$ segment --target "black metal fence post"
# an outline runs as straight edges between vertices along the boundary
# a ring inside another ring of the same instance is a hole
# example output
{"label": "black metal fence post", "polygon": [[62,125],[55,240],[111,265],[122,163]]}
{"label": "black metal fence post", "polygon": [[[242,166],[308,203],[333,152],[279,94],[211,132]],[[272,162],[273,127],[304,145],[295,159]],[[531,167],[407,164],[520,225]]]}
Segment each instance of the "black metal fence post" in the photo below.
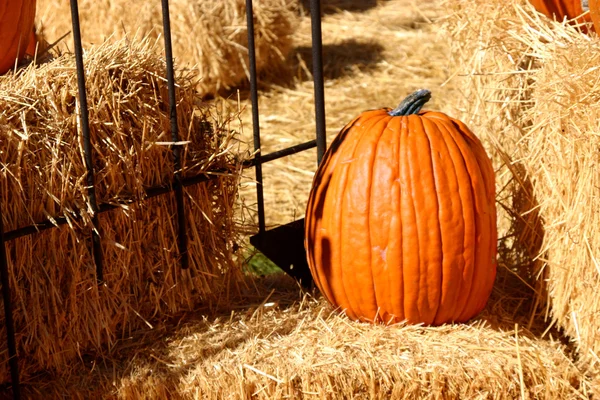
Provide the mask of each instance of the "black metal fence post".
{"label": "black metal fence post", "polygon": [[2,286],[2,292],[5,320],[7,335],[7,341],[9,357],[9,361],[13,399],[20,399],[20,385],[18,361],[18,356],[16,346],[15,329],[13,319],[12,303],[11,298],[7,257],[5,243],[3,220],[1,209],[0,210],[0,282]]}
{"label": "black metal fence post", "polygon": [[[259,234],[270,233],[264,239],[274,238],[281,232],[291,237],[298,238],[298,232],[302,232],[303,220],[295,221],[287,226],[266,231],[263,188],[262,164],[317,147],[317,160],[319,164],[326,148],[324,93],[321,24],[321,0],[310,0],[312,39],[315,110],[316,124],[316,139],[305,142],[264,155],[261,153],[256,62],[252,0],[246,0],[247,27],[254,145],[257,155],[243,164],[244,168],[254,167],[256,172],[259,227]],[[181,266],[185,269],[189,264],[183,188],[218,178],[227,170],[219,170],[203,173],[183,179],[181,167],[181,148],[177,121],[175,85],[169,7],[168,0],[162,0],[162,9],[171,130],[174,171],[174,184],[154,187],[146,189],[146,199],[172,192],[176,193],[178,234],[178,244]],[[92,149],[89,125],[89,112],[87,100],[78,4],[78,0],[70,0],[72,23],[80,108],[80,122],[83,145],[89,206],[92,212],[92,249],[98,284],[103,281],[103,258],[98,219],[98,214],[118,208],[116,204],[99,204],[96,197]],[[5,242],[65,224],[68,220],[63,216],[58,216],[7,232],[3,229],[1,209],[0,210],[0,283],[2,287],[13,398],[20,399],[21,395],[16,339],[10,290],[10,283]],[[302,262],[303,247],[300,241],[294,240],[295,252],[291,259]],[[277,236],[277,242],[267,247],[276,247],[285,238]],[[281,259],[283,264],[288,262],[289,254]],[[82,218],[79,212],[76,218]],[[302,267],[299,272],[306,268]]]}
{"label": "black metal fence post", "polygon": [[322,42],[321,19],[321,4],[320,0],[310,0],[311,23],[312,43],[313,71],[316,126],[317,156],[317,162],[319,165],[326,150],[326,134],[325,111],[324,88],[323,66],[322,55]]}
{"label": "black metal fence post", "polygon": [[259,121],[258,94],[257,82],[256,59],[254,33],[254,18],[252,0],[246,0],[247,33],[248,41],[249,62],[250,76],[250,86],[252,109],[253,133],[254,149],[257,153],[258,161],[255,165],[255,173],[257,184],[257,210],[259,226],[259,233],[265,232],[265,219],[262,165],[261,158],[261,143]]}
{"label": "black metal fence post", "polygon": [[78,91],[80,106],[80,124],[82,133],[85,165],[87,172],[87,186],[89,201],[89,206],[92,211],[92,251],[96,269],[96,278],[98,282],[103,282],[103,255],[99,229],[98,206],[96,197],[92,150],[90,135],[88,109],[85,81],[85,73],[83,61],[83,54],[80,28],[78,0],[70,0],[73,34],[78,86]]}
{"label": "black metal fence post", "polygon": [[[296,279],[304,286],[311,287],[312,279],[306,260],[306,255],[304,247],[304,218],[267,230],[265,227],[262,163],[266,162],[270,155],[262,156],[261,152],[258,104],[255,51],[254,42],[254,26],[252,6],[252,0],[246,0],[246,6],[250,76],[254,142],[254,147],[257,154],[254,159],[257,185],[257,209],[259,224],[259,229],[258,233],[250,237],[250,243],[259,250],[284,271]],[[317,165],[322,160],[326,147],[323,67],[322,56],[321,13],[320,0],[310,0],[312,37],[313,71],[316,126],[316,139],[281,151],[295,150],[287,152],[288,155],[317,146]]]}
{"label": "black metal fence post", "polygon": [[174,172],[174,180],[173,184],[175,193],[177,213],[178,231],[178,247],[180,258],[181,267],[186,270],[189,266],[188,241],[186,223],[184,196],[181,172],[181,145],[179,142],[179,136],[176,106],[176,97],[174,77],[174,71],[171,34],[169,4],[168,0],[162,0],[162,13],[167,77],[169,104],[169,110],[171,126],[172,145]]}

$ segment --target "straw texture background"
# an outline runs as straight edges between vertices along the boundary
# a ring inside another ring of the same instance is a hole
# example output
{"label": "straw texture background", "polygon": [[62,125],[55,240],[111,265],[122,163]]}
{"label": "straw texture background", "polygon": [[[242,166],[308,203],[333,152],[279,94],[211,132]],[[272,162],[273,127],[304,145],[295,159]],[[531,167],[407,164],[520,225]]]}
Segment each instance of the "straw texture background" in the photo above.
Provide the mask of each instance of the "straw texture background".
{"label": "straw texture background", "polygon": [[535,312],[548,319],[548,324],[557,323],[576,344],[580,365],[598,379],[600,360],[600,301],[598,297],[600,286],[600,232],[598,158],[600,123],[600,39],[594,34],[586,35],[566,22],[554,22],[539,14],[525,1],[472,1],[450,0],[446,2],[454,13],[446,22],[453,41],[453,59],[463,95],[457,107],[465,120],[481,133],[495,150],[497,164],[507,185],[513,180],[515,190],[503,200],[516,224],[522,227],[520,237],[516,237],[535,266],[532,270],[537,281],[539,306]]}
{"label": "straw texture background", "polygon": [[[89,212],[83,149],[78,123],[79,104],[74,58],[66,55],[37,67],[31,66],[18,72],[0,77],[0,158],[3,225],[7,231],[66,215],[69,224],[8,242],[7,249],[22,372],[24,379],[39,368],[62,369],[78,354],[92,349],[102,351],[111,347],[115,339],[156,319],[193,306],[199,302],[211,302],[235,284],[237,267],[231,254],[237,238],[233,216],[241,158],[234,141],[236,131],[235,114],[201,104],[195,90],[195,80],[188,74],[177,73],[180,140],[186,143],[183,153],[183,174],[187,177],[220,169],[222,176],[213,181],[186,189],[186,199],[191,265],[190,270],[182,271],[177,260],[175,205],[172,193],[144,201],[146,187],[170,185],[173,173],[169,119],[164,59],[157,55],[151,42],[105,44],[86,53],[88,103],[98,202],[118,205],[117,209],[101,215],[99,228],[103,239],[106,284],[97,287],[90,245],[91,216]],[[6,341],[0,342],[0,377],[7,380]],[[6,337],[3,315],[0,321],[0,337]]]}
{"label": "straw texture background", "polygon": [[[332,0],[324,2],[323,17],[326,116],[329,141],[346,122],[365,109],[395,105],[414,89],[425,87],[434,93],[428,108],[440,110],[462,118],[486,144],[498,167],[498,198],[502,219],[498,278],[491,298],[484,312],[469,324],[427,328],[411,326],[377,327],[351,322],[330,308],[317,293],[303,294],[293,283],[281,277],[249,278],[235,286],[237,280],[217,278],[217,269],[188,278],[178,272],[175,262],[153,258],[154,273],[142,276],[147,286],[130,291],[132,298],[148,289],[169,304],[183,302],[177,289],[165,284],[164,291],[154,289],[160,278],[185,286],[202,275],[217,301],[200,303],[182,314],[161,302],[161,310],[174,310],[165,315],[156,314],[128,330],[117,324],[120,334],[99,351],[93,346],[79,351],[69,366],[33,375],[25,382],[25,392],[31,397],[107,398],[112,399],[164,398],[183,399],[382,398],[464,399],[543,398],[590,399],[593,377],[585,363],[579,362],[575,345],[545,318],[548,307],[540,273],[544,258],[539,256],[544,237],[532,179],[524,163],[517,163],[513,149],[522,141],[520,119],[526,105],[512,99],[530,99],[529,76],[539,68],[535,54],[492,58],[499,65],[517,61],[520,73],[506,72],[483,92],[466,80],[486,79],[483,75],[451,76],[454,70],[488,58],[473,49],[500,46],[512,38],[502,34],[521,24],[497,1],[476,2],[424,0],[417,3],[407,0],[373,1]],[[293,73],[286,82],[265,81],[259,98],[264,153],[314,138],[314,111],[310,48],[310,20],[303,10],[285,67]],[[315,165],[315,153],[308,151],[264,166],[267,222],[270,227],[302,216]],[[251,171],[245,176],[236,208],[244,229],[255,232],[255,188]],[[213,102],[231,111],[239,108],[242,127],[240,149],[249,141],[252,130],[248,93],[242,90],[237,98]],[[164,236],[148,238],[162,252],[170,240]],[[143,225],[131,235],[144,240],[151,234]],[[504,104],[491,115],[485,97]],[[160,214],[147,214],[144,206],[138,210],[152,222],[163,220]],[[198,246],[193,251],[212,260],[206,246]],[[215,118],[230,132],[227,113]],[[484,26],[502,39],[488,42]],[[101,2],[97,14],[105,13],[114,2]],[[94,300],[89,306],[95,310],[101,300]],[[488,18],[505,25],[495,28]],[[445,30],[439,32],[441,22],[446,22]],[[467,40],[458,32],[470,32]]]}
{"label": "straw texture background", "polygon": [[[171,0],[169,3],[174,57],[182,68],[195,69],[194,73],[200,77],[196,88],[203,94],[209,95],[224,91],[244,83],[249,76],[245,6],[245,0],[226,0],[212,1],[190,0]],[[83,45],[100,44],[106,40],[113,41],[125,38],[162,38],[163,30],[160,1],[133,0],[80,0],[79,5]],[[275,76],[274,72],[281,69],[291,48],[292,37],[298,25],[297,0],[261,0],[253,2],[254,14],[257,71],[264,76]],[[52,43],[72,30],[69,2],[60,0],[38,0],[36,19],[47,40]],[[61,48],[73,49],[71,35],[62,42]],[[163,47],[158,47],[159,52],[163,55]]]}
{"label": "straw texture background", "polygon": [[129,399],[320,399],[588,399],[589,383],[572,362],[567,347],[550,333],[543,333],[544,324],[527,329],[528,317],[520,308],[529,303],[527,287],[505,269],[500,274],[501,283],[494,292],[489,305],[479,318],[471,323],[430,328],[400,325],[384,327],[350,321],[331,308],[324,299],[301,293],[289,278],[274,276],[254,281],[254,286],[224,308],[213,313],[203,309],[157,325],[154,330],[132,335],[116,346],[110,359],[88,357],[72,374],[55,377],[45,386],[29,386],[27,394],[55,393],[55,397]]}
{"label": "straw texture background", "polygon": [[[449,76],[448,62],[449,52],[447,41],[437,35],[438,26],[432,23],[444,14],[437,0],[420,1],[418,5],[411,0],[375,1],[330,0],[322,2],[324,15],[322,21],[326,132],[329,144],[342,127],[364,110],[382,107],[395,107],[407,95],[420,87],[432,90],[432,98],[426,107],[443,111],[451,110],[452,87],[441,85]],[[292,73],[286,82],[262,82],[266,86],[259,99],[260,127],[263,134],[261,145],[265,153],[315,138],[315,113],[313,93],[310,15],[305,10],[294,39],[288,68]],[[316,164],[316,152],[312,150],[263,165],[265,180],[264,190],[267,226],[275,226],[303,216]],[[245,127],[243,136],[247,142],[251,142],[251,105],[242,91],[242,104],[246,111],[240,115]],[[253,206],[255,186],[245,180],[239,191],[249,206]]]}

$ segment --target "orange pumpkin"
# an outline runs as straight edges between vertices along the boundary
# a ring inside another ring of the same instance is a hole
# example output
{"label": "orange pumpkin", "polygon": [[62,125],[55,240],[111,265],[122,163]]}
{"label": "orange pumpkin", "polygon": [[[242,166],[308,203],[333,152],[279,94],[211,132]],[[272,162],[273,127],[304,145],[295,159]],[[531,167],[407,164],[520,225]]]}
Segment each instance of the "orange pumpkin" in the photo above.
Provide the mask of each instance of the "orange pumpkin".
{"label": "orange pumpkin", "polygon": [[[561,21],[566,17],[567,19],[571,20],[575,19],[577,23],[590,23],[592,20],[590,13],[583,15],[589,9],[593,8],[592,4],[594,0],[590,1],[588,7],[588,0],[529,0],[537,11],[551,18],[556,18],[556,20]],[[589,30],[582,26],[582,31],[587,32]],[[594,24],[590,29],[594,31]]]}
{"label": "orange pumpkin", "polygon": [[20,61],[26,53],[29,44],[30,36],[33,31],[36,6],[36,0],[0,0],[0,74],[3,74],[14,67],[16,61]]}
{"label": "orange pumpkin", "polygon": [[430,91],[420,90],[411,95],[394,110],[387,108],[363,112],[341,130],[328,149],[315,175],[307,206],[305,222],[305,245],[308,263],[316,285],[329,302],[342,309],[351,319],[372,322],[393,323],[404,321],[436,325],[449,322],[464,322],[477,315],[486,306],[496,275],[497,240],[494,169],[479,139],[461,122],[440,112],[419,110],[430,98]]}
{"label": "orange pumpkin", "polygon": [[594,26],[596,33],[600,33],[600,0],[590,0],[588,1],[589,9],[590,13],[589,14]]}
{"label": "orange pumpkin", "polygon": [[28,46],[26,50],[26,55],[32,57],[34,57],[36,52],[38,41],[34,30],[32,30],[30,34],[28,42]]}

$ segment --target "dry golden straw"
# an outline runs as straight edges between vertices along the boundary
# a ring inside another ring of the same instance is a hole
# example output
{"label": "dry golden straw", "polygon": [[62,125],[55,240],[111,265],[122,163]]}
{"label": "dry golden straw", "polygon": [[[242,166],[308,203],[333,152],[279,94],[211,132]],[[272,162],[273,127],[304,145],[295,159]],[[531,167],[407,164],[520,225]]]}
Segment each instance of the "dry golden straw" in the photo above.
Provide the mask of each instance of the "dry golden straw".
{"label": "dry golden straw", "polygon": [[[245,0],[170,0],[171,27],[174,57],[180,66],[194,69],[199,78],[198,89],[202,94],[212,94],[244,83],[249,78]],[[83,0],[79,2],[82,37],[85,46],[123,38],[146,37],[162,38],[163,27],[160,1],[133,0]],[[272,76],[281,68],[291,48],[291,40],[297,26],[297,3],[293,0],[262,0],[253,2],[257,72]],[[43,27],[46,40],[53,42],[72,29],[69,2],[60,0],[39,0],[36,21]],[[72,49],[70,37],[64,42]],[[160,55],[163,49],[159,47]]]}
{"label": "dry golden straw", "polygon": [[555,22],[537,13],[526,1],[476,1],[448,0],[447,4],[454,12],[447,25],[454,43],[454,61],[464,95],[460,105],[465,119],[495,147],[498,165],[505,180],[515,179],[514,191],[505,197],[504,203],[512,212],[513,222],[521,227],[522,236],[513,238],[522,246],[535,266],[533,278],[537,280],[539,306],[536,311],[550,323],[557,323],[577,346],[579,363],[598,383],[600,368],[600,301],[598,294],[600,287],[600,191],[598,150],[600,143],[600,40],[597,35],[587,36],[565,22]]}
{"label": "dry golden straw", "polygon": [[[353,323],[332,310],[318,295],[304,297],[295,285],[282,280],[247,280],[249,288],[221,296],[222,301],[173,318],[145,317],[152,329],[131,310],[123,319],[138,318],[139,325],[99,350],[83,351],[60,368],[25,379],[24,392],[28,397],[138,399],[277,399],[284,398],[431,399],[456,398],[465,399],[546,398],[589,399],[591,380],[573,363],[573,346],[537,312],[537,265],[531,262],[531,254],[539,253],[539,222],[532,211],[519,218],[519,210],[531,210],[533,189],[522,164],[511,164],[510,174],[501,159],[509,157],[471,114],[462,114],[479,136],[483,136],[499,167],[499,202],[507,207],[500,247],[499,276],[489,304],[480,317],[468,324],[433,328],[398,326],[386,328]],[[404,95],[424,86],[435,93],[430,107],[453,113],[456,79],[442,86],[449,77],[448,62],[450,48],[430,22],[449,13],[437,0],[410,0],[372,1],[332,0],[325,3],[323,25],[327,130],[330,139],[347,121],[365,109],[395,105]],[[310,78],[310,19],[305,15],[301,20],[289,59],[295,78],[278,86],[271,84],[260,98],[261,125],[265,152],[314,138],[313,84]],[[315,152],[306,152],[268,164],[264,167],[268,225],[284,223],[301,216],[315,166]],[[131,259],[120,258],[122,269],[145,279],[150,290],[167,274],[168,282],[152,298],[166,298],[161,311],[173,310],[178,288],[169,286],[175,279],[181,285],[180,273],[171,260],[166,270],[158,257],[152,257],[153,273],[142,274],[139,268],[128,268]],[[174,242],[126,219],[138,228],[136,240],[153,243],[152,248],[161,249]],[[241,121],[250,126],[250,107],[243,91]],[[226,279],[200,273],[221,292]],[[115,2],[104,1],[97,4],[95,14],[104,16]],[[253,203],[254,186],[249,184],[241,189],[246,203]],[[85,306],[100,310],[107,300],[87,301]],[[162,212],[148,217],[149,221],[173,220]],[[146,287],[130,291],[130,301],[136,305],[135,299]],[[211,260],[210,248],[197,246],[193,252],[205,251],[206,260]],[[519,137],[497,136],[498,141],[517,142]],[[511,101],[502,112],[520,112]],[[112,32],[113,27],[105,27],[100,17],[97,29]],[[521,79],[522,75],[510,73],[507,79]],[[131,7],[121,12],[145,12]],[[112,222],[102,227],[110,233]],[[93,287],[90,279],[82,290]],[[486,3],[476,2],[483,11]],[[229,226],[224,221],[214,226]]]}
{"label": "dry golden straw", "polygon": [[[22,375],[25,380],[40,368],[60,371],[87,351],[109,351],[117,338],[127,336],[132,329],[152,326],[153,321],[202,302],[209,303],[236,285],[237,268],[233,260],[234,243],[237,239],[233,211],[240,171],[234,115],[199,103],[193,77],[178,70],[176,77],[180,139],[185,143],[182,162],[184,177],[219,170],[222,175],[213,181],[185,189],[191,268],[182,272],[177,258],[175,205],[173,194],[163,195],[144,202],[146,187],[171,184],[173,173],[170,129],[164,59],[157,56],[153,42],[129,42],[104,45],[86,52],[85,57],[91,138],[99,203],[119,204],[117,209],[101,215],[99,227],[104,248],[106,285],[96,286],[94,265],[90,252],[90,222],[82,144],[77,115],[79,106],[74,56],[68,53],[38,67],[31,66],[18,72],[0,77],[0,190],[4,227],[8,231],[50,218],[67,216],[68,224],[7,243],[14,312]],[[8,379],[6,341],[0,340],[0,375],[3,382]],[[6,337],[3,315],[0,324],[0,337]],[[76,219],[75,211],[83,213],[83,219]]]}
{"label": "dry golden straw", "polygon": [[[431,109],[446,110],[452,97],[450,87],[440,87],[447,77],[447,44],[436,37],[436,27],[431,22],[442,12],[435,0],[419,1],[418,6],[411,0],[376,1],[372,0],[329,0],[323,3],[324,15],[322,20],[326,131],[329,144],[340,129],[364,110],[382,107],[395,107],[407,95],[422,87],[432,90],[433,98],[426,106]],[[315,114],[312,73],[311,30],[310,16],[306,10],[294,38],[289,68],[294,73],[286,82],[270,83],[259,99],[260,122],[263,151],[268,152],[315,138]],[[316,164],[316,152],[311,150],[263,165],[267,226],[288,222],[303,216]],[[251,142],[251,105],[245,100],[246,110],[241,116],[245,127],[246,140]],[[255,186],[250,184],[239,190],[250,205],[254,198]]]}
{"label": "dry golden straw", "polygon": [[504,270],[500,275],[502,282],[493,293],[489,306],[478,319],[468,324],[449,325],[433,328],[399,325],[385,327],[353,322],[342,316],[323,300],[299,293],[298,288],[287,279],[273,277],[256,281],[257,289],[249,290],[214,315],[204,310],[156,326],[153,331],[133,335],[117,345],[110,359],[88,358],[69,374],[56,379],[41,376],[38,382],[26,386],[26,393],[34,397],[42,393],[71,398],[150,399],[311,399],[587,399],[589,384],[567,355],[565,346],[549,335],[542,339],[543,324],[528,330],[521,325],[527,322],[526,314],[519,310],[531,294],[513,275]]}

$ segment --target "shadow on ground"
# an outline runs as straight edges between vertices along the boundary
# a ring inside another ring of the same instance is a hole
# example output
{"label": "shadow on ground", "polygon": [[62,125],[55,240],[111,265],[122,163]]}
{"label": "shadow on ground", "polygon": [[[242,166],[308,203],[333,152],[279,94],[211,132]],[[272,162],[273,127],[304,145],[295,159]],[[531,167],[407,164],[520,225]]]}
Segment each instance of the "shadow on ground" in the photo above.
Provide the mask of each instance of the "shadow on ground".
{"label": "shadow on ground", "polygon": [[[321,3],[321,15],[332,14],[338,13],[343,11],[358,12],[363,12],[376,7],[379,2],[376,0],[323,0]],[[306,14],[310,14],[310,0],[301,0],[300,2],[301,8]]]}
{"label": "shadow on ground", "polygon": [[[325,44],[322,48],[323,76],[325,81],[337,79],[363,72],[375,70],[378,64],[383,58],[384,47],[377,43],[350,39],[334,44]],[[283,87],[289,89],[293,89],[300,83],[313,80],[313,57],[312,48],[308,46],[299,46],[292,50],[288,56],[287,61],[282,67],[265,71],[257,76],[257,89],[267,94],[275,87]],[[220,91],[219,96],[226,98],[236,98],[238,90],[242,100],[250,98],[250,81],[245,81],[236,87],[229,90]],[[205,101],[213,97],[207,96]]]}
{"label": "shadow on ground", "polygon": [[[329,80],[333,80],[346,76],[350,76],[358,72],[363,72],[375,69],[381,60],[384,49],[380,44],[373,42],[363,42],[353,39],[349,39],[336,44],[329,44],[323,45],[322,57],[323,63],[323,71],[324,79]],[[290,57],[295,74],[295,78],[302,81],[307,80],[312,80],[313,60],[313,48],[305,45],[295,48]]]}

